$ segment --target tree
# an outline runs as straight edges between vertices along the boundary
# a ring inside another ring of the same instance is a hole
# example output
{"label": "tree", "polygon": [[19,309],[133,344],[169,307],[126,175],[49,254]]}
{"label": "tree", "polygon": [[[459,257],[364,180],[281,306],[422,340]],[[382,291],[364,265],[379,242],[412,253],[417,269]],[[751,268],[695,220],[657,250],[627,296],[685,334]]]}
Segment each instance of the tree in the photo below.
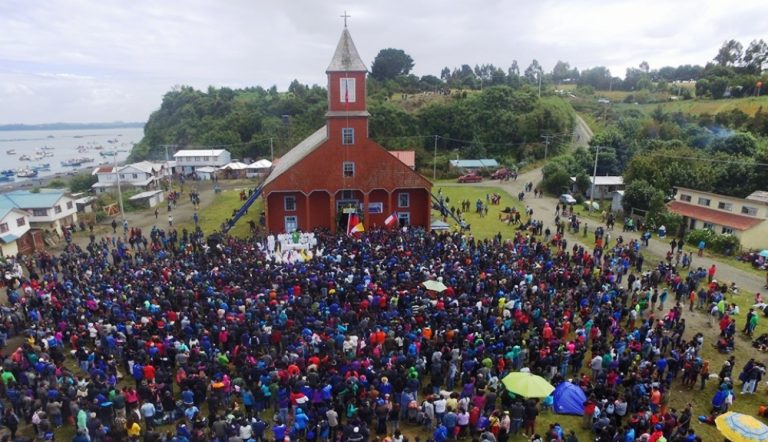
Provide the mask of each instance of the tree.
{"label": "tree", "polygon": [[647,74],[650,72],[650,67],[648,62],[646,61],[642,61],[639,66],[640,70]]}
{"label": "tree", "polygon": [[561,61],[558,61],[555,65],[552,71],[552,79],[556,84],[566,79],[570,78],[571,72],[569,63]]}
{"label": "tree", "polygon": [[725,41],[714,58],[718,65],[726,67],[736,65],[741,60],[743,47],[742,47],[741,43],[732,39],[731,40]]}
{"label": "tree", "polygon": [[733,155],[738,155],[751,156],[755,154],[757,150],[757,140],[750,133],[739,132],[727,137],[717,138],[711,143],[710,148],[713,152],[722,152]]}
{"label": "tree", "polygon": [[382,49],[374,59],[371,70],[371,76],[379,81],[383,81],[394,78],[400,75],[405,75],[409,74],[414,65],[413,59],[401,49],[388,48]]}
{"label": "tree", "polygon": [[640,179],[632,182],[626,186],[622,204],[625,213],[629,214],[632,210],[632,209],[647,210],[651,207],[651,203],[655,199],[657,202],[659,197],[663,202],[663,192],[657,189],[644,179]]}
{"label": "tree", "polygon": [[81,173],[72,177],[69,181],[69,188],[71,192],[76,193],[81,192],[85,192],[91,190],[91,186],[97,182],[98,178],[90,173]]}
{"label": "tree", "polygon": [[747,70],[751,73],[755,74],[759,74],[763,71],[763,66],[768,60],[768,45],[761,39],[759,40],[753,40],[744,52],[743,61]]}
{"label": "tree", "polygon": [[517,60],[513,60],[512,63],[508,69],[508,75],[511,77],[519,77],[520,73],[520,69],[519,69]]}
{"label": "tree", "polygon": [[524,75],[527,80],[532,83],[538,82],[539,77],[543,72],[541,67],[539,63],[536,59],[533,59],[531,63],[525,71]]}

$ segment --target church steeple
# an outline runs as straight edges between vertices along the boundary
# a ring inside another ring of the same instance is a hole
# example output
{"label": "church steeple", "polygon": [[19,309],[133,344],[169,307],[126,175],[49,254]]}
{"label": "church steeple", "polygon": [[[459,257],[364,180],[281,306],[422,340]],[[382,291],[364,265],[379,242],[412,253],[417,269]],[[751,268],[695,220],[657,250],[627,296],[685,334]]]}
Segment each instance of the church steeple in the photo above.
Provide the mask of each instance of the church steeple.
{"label": "church steeple", "polygon": [[368,72],[366,67],[359,55],[349,32],[346,26],[343,31],[330,64],[325,73],[338,72]]}

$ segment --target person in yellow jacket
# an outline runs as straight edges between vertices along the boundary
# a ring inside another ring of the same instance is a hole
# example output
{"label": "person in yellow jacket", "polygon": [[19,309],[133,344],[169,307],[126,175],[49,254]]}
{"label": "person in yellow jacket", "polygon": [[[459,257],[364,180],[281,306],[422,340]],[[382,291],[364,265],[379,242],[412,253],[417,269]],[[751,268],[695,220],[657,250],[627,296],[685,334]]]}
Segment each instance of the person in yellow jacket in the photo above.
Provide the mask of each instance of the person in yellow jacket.
{"label": "person in yellow jacket", "polygon": [[126,424],[126,430],[130,440],[135,441],[139,441],[141,434],[141,427],[138,422],[134,421]]}

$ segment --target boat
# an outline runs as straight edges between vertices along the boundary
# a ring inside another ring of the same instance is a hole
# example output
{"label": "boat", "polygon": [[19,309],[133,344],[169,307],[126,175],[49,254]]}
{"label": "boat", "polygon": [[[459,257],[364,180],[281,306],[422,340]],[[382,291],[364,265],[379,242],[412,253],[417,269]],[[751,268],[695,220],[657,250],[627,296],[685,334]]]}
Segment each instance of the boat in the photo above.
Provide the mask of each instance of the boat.
{"label": "boat", "polygon": [[5,152],[9,155],[16,155],[16,150],[12,149],[10,149]]}
{"label": "boat", "polygon": [[24,154],[19,157],[19,160],[24,161],[31,161],[31,159],[28,155]]}
{"label": "boat", "polygon": [[91,163],[95,161],[95,159],[94,158],[86,157],[82,157],[78,160],[82,163]]}
{"label": "boat", "polygon": [[31,166],[31,169],[35,171],[50,171],[50,163],[42,163],[44,164],[40,164]]}
{"label": "boat", "polygon": [[38,173],[36,170],[32,170],[32,169],[27,168],[25,169],[21,169],[17,171],[16,176],[20,178],[32,178],[37,177]]}
{"label": "boat", "polygon": [[41,153],[37,153],[33,156],[33,160],[38,161],[43,159],[44,157],[45,156]]}
{"label": "boat", "polygon": [[55,137],[53,135],[49,135],[48,134],[47,138],[51,139]]}
{"label": "boat", "polygon": [[65,167],[75,167],[79,166],[83,163],[82,162],[80,158],[76,158],[72,159],[61,161],[61,165]]}
{"label": "boat", "polygon": [[0,175],[0,182],[11,182],[15,180],[14,176]]}
{"label": "boat", "polygon": [[115,151],[102,151],[101,153],[100,151],[100,155],[104,157],[109,156],[116,156],[117,154],[117,152]]}
{"label": "boat", "polygon": [[45,146],[41,148],[41,150],[48,151],[54,150],[55,148],[53,147]]}
{"label": "boat", "polygon": [[99,145],[93,147],[95,148],[93,149],[98,150],[102,150],[103,148],[103,146]]}
{"label": "boat", "polygon": [[0,175],[3,176],[14,176],[16,173],[17,172],[11,169],[6,170],[0,171]]}

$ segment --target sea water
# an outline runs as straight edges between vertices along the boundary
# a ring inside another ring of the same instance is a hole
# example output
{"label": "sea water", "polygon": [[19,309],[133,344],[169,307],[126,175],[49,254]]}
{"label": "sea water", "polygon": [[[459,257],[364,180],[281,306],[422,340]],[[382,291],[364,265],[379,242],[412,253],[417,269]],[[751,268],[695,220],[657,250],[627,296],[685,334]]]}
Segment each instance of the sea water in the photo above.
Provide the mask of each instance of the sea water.
{"label": "sea water", "polygon": [[[108,165],[125,161],[135,143],[139,142],[143,136],[143,128],[115,128],[107,129],[46,130],[0,131],[0,170],[31,168],[35,165],[50,164],[50,170],[40,170],[36,178],[15,178],[16,183],[59,175],[65,179],[74,172],[85,168],[94,169],[100,165]],[[76,167],[63,166],[61,162],[82,157],[92,158],[94,162],[84,163]],[[53,155],[38,159],[34,159],[36,152],[48,152]],[[30,156],[31,161],[19,160],[22,155]],[[100,155],[103,152],[116,152],[115,156]],[[15,150],[16,154],[8,154],[8,150]]]}

